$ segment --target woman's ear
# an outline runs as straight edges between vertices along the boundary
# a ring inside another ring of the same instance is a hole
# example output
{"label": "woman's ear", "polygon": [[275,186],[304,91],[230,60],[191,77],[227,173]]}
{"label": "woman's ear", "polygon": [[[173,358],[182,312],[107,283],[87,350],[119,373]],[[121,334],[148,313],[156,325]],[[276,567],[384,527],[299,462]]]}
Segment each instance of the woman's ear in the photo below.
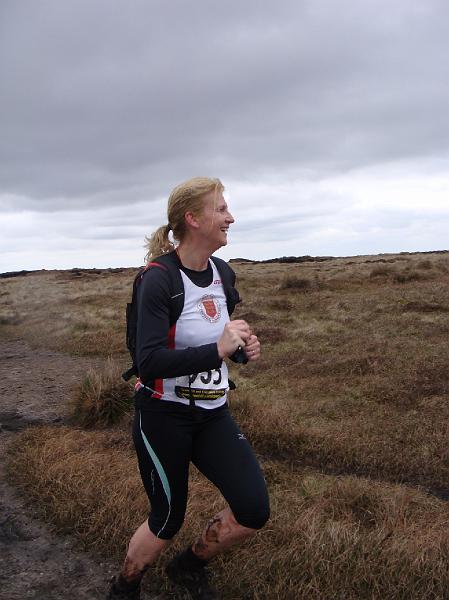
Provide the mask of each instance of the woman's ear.
{"label": "woman's ear", "polygon": [[187,225],[188,225],[195,229],[199,227],[199,224],[197,218],[191,211],[185,213],[184,217]]}

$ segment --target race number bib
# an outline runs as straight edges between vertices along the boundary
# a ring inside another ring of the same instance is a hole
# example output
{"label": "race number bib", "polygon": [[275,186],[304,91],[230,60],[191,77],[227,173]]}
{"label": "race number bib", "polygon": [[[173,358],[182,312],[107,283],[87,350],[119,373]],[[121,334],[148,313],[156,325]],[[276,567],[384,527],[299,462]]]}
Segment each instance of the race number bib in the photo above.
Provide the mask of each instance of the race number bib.
{"label": "race number bib", "polygon": [[177,397],[188,400],[216,400],[225,395],[228,388],[228,378],[222,372],[221,368],[199,373],[176,378],[175,387],[175,393]]}

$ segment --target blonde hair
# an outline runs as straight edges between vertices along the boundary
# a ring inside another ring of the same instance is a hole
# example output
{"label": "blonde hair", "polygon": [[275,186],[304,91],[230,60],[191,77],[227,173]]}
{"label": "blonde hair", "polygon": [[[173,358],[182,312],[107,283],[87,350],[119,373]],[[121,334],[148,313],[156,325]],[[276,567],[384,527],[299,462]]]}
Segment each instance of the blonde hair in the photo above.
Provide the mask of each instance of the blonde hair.
{"label": "blonde hair", "polygon": [[185,212],[190,212],[195,215],[199,215],[204,207],[204,197],[214,190],[216,194],[224,190],[224,186],[218,178],[196,177],[186,181],[175,187],[169,196],[167,210],[168,224],[160,227],[152,233],[150,237],[145,237],[145,245],[147,252],[145,259],[146,264],[158,256],[169,252],[175,249],[175,244],[168,238],[170,230],[172,231],[174,240],[179,243],[183,238],[186,232],[185,217]]}

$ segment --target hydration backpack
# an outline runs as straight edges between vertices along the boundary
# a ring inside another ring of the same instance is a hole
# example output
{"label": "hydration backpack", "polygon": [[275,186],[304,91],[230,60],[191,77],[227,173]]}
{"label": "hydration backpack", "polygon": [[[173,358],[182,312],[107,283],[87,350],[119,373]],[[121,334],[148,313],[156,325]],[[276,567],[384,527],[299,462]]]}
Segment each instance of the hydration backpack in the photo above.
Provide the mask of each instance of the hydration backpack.
{"label": "hydration backpack", "polygon": [[[157,258],[139,271],[133,282],[132,301],[126,305],[126,344],[131,356],[132,366],[121,375],[126,382],[133,376],[138,376],[136,353],[137,325],[138,316],[137,299],[138,288],[146,272],[151,268],[161,268],[169,273],[170,287],[169,326],[171,327],[178,319],[182,312],[184,304],[184,287],[180,270],[180,262],[175,250]],[[241,300],[238,292],[235,288],[235,273],[224,260],[212,255],[211,259],[216,266],[222,282],[226,298],[229,317],[233,312],[235,307]],[[236,362],[243,363],[247,361],[246,356],[241,347],[230,358]]]}

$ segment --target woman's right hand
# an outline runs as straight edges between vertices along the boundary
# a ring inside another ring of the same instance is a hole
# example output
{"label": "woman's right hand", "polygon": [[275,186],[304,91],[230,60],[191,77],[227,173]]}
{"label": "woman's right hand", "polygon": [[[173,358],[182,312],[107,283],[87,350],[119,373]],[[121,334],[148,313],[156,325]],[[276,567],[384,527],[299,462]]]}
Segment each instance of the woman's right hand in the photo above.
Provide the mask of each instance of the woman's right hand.
{"label": "woman's right hand", "polygon": [[226,323],[222,334],[217,343],[218,353],[221,359],[233,355],[239,346],[244,347],[251,334],[250,328],[246,321],[237,319]]}

